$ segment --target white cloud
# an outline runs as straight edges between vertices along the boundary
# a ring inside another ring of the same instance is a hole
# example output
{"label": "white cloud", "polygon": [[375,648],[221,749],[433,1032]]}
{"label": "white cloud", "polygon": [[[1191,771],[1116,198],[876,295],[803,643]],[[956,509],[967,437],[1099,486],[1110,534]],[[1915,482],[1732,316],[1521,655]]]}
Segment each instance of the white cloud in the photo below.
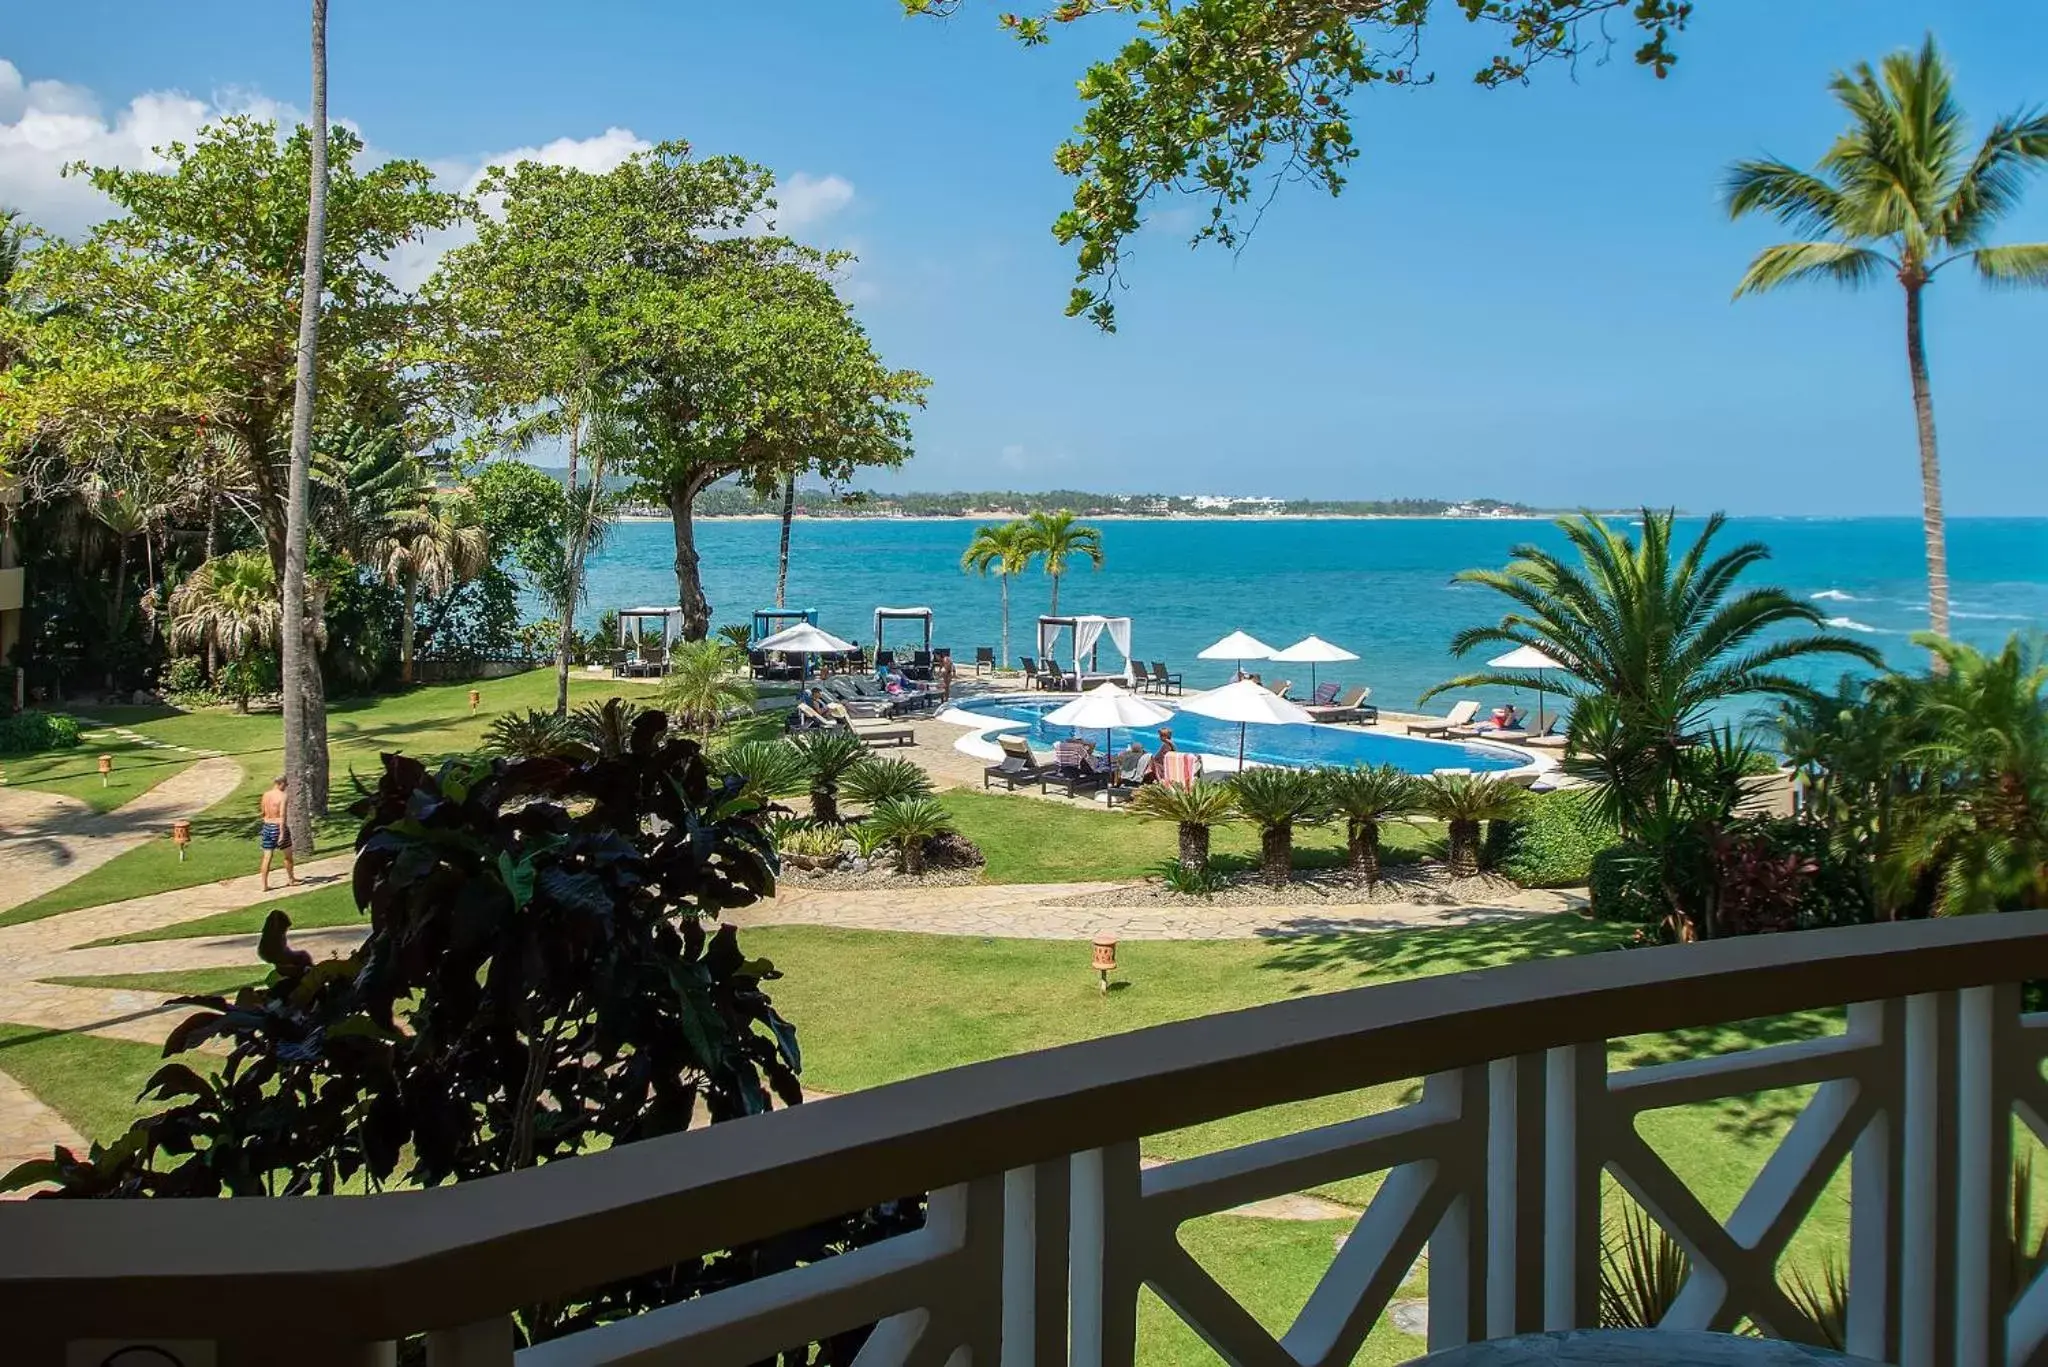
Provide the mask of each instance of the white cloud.
{"label": "white cloud", "polygon": [[815,176],[805,172],[798,172],[778,182],[774,192],[777,208],[774,218],[779,230],[785,233],[795,233],[837,213],[851,203],[855,195],[853,184],[838,175]]}

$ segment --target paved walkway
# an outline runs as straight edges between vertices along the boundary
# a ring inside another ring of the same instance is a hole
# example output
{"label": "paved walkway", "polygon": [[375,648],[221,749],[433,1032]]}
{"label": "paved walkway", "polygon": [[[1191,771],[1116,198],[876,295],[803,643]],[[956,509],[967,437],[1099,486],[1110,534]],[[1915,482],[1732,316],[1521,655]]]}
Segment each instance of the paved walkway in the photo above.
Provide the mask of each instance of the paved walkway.
{"label": "paved walkway", "polygon": [[59,1115],[41,1102],[16,1080],[0,1072],[0,1174],[6,1173],[22,1162],[50,1157],[54,1147],[61,1145],[82,1156],[87,1148],[86,1141]]}
{"label": "paved walkway", "polygon": [[244,774],[235,761],[215,756],[204,758],[113,811],[98,815],[78,800],[29,789],[0,789],[0,912],[24,904],[95,869],[131,849],[167,834],[174,818],[195,816],[234,793]]}

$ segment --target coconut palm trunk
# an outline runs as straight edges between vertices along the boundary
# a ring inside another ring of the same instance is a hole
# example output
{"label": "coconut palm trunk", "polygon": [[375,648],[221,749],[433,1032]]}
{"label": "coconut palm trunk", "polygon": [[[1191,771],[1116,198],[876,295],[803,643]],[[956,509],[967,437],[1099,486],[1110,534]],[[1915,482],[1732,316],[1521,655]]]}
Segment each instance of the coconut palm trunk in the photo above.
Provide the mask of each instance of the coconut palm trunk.
{"label": "coconut palm trunk", "polygon": [[1181,867],[1192,872],[1198,872],[1208,866],[1211,850],[1211,829],[1207,824],[1184,822],[1178,825],[1178,861]]}
{"label": "coconut palm trunk", "polygon": [[1451,876],[1459,878],[1473,877],[1478,873],[1481,825],[1478,820],[1454,819],[1448,822],[1448,836],[1447,863]]}
{"label": "coconut palm trunk", "polygon": [[416,611],[418,588],[418,576],[416,571],[409,569],[402,575],[402,625],[400,637],[401,655],[401,684],[410,685],[415,681]]}
{"label": "coconut palm trunk", "polygon": [[282,579],[282,680],[287,774],[290,778],[287,819],[294,845],[303,855],[312,851],[312,816],[325,808],[327,798],[324,701],[306,598],[309,537],[308,495],[311,433],[315,411],[318,326],[322,288],[328,170],[326,0],[311,0],[311,52],[310,179],[286,505],[285,563]]}
{"label": "coconut palm trunk", "polygon": [[1347,824],[1347,853],[1348,870],[1355,881],[1370,887],[1378,881],[1380,873],[1378,821],[1351,820]]}
{"label": "coconut palm trunk", "polygon": [[1261,855],[1261,877],[1268,885],[1283,886],[1289,881],[1292,863],[1292,846],[1293,826],[1290,821],[1263,828],[1260,835]]}
{"label": "coconut palm trunk", "polygon": [[1000,599],[1001,603],[1000,652],[997,670],[1005,668],[1010,657],[1010,608],[1008,588],[1009,574],[1004,572],[1000,577]]}
{"label": "coconut palm trunk", "polygon": [[[1919,448],[1924,530],[1928,576],[1930,628],[1936,635],[1948,637],[1950,629],[1950,608],[1940,464],[1928,368],[1923,338],[1922,283],[1909,280],[1906,284],[1906,341]],[[1934,657],[1937,670],[1943,666],[1940,655]]]}
{"label": "coconut palm trunk", "polygon": [[791,474],[785,482],[782,500],[778,568],[775,598],[775,605],[778,609],[784,607],[789,568],[791,533],[794,505],[795,475]]}

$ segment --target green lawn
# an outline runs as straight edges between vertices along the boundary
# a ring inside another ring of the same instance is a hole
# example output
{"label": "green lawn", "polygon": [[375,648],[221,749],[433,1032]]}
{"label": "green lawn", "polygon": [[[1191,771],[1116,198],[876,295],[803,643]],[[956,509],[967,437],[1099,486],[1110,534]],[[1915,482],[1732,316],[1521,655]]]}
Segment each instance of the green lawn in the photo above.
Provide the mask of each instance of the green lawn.
{"label": "green lawn", "polygon": [[[1176,824],[1105,810],[968,790],[952,790],[940,795],[961,833],[979,845],[987,857],[986,879],[996,883],[1060,882],[1134,879],[1151,874],[1178,852]],[[1386,864],[1413,863],[1425,853],[1440,851],[1443,842],[1438,828],[1391,823],[1383,835]],[[1211,845],[1219,868],[1236,872],[1256,867],[1257,831],[1245,822],[1214,829]],[[1295,833],[1297,867],[1341,867],[1345,858],[1342,828],[1301,828]]]}
{"label": "green lawn", "polygon": [[[196,762],[197,756],[173,750],[158,749],[118,737],[109,737],[70,748],[29,755],[0,757],[0,769],[8,788],[42,790],[77,799],[98,812],[105,812],[129,802]],[[114,760],[114,771],[104,785],[98,771],[99,755],[109,754]]]}
{"label": "green lawn", "polygon": [[0,1067],[66,1119],[78,1131],[90,1139],[106,1140],[118,1136],[139,1113],[150,1108],[138,1108],[135,1099],[145,1082],[162,1064],[160,1049],[145,1044],[0,1022]]}
{"label": "green lawn", "polygon": [[351,887],[346,881],[288,898],[254,905],[150,930],[93,942],[88,948],[190,938],[258,933],[272,907],[284,909],[295,930],[364,924],[367,920],[356,908]]}
{"label": "green lawn", "polygon": [[[159,708],[111,707],[80,713],[94,720],[124,726],[167,743],[221,751],[242,765],[245,778],[233,794],[194,819],[193,838],[183,863],[163,841],[134,850],[67,884],[0,915],[0,925],[20,923],[71,910],[252,873],[257,868],[256,815],[261,794],[279,772],[282,760],[280,723],[276,715],[242,715],[226,710],[179,714]],[[337,700],[329,708],[334,814],[320,826],[314,856],[345,852],[356,828],[345,812],[354,792],[351,774],[374,783],[381,751],[398,750],[427,760],[477,751],[488,722],[504,712],[552,705],[556,678],[550,670],[538,670],[477,685],[484,702],[475,718],[468,714],[468,683],[426,686],[374,698]],[[571,676],[572,704],[649,690],[648,685],[587,676]]]}
{"label": "green lawn", "polygon": [[93,977],[60,976],[42,980],[59,985],[109,989],[124,989],[182,995],[230,995],[243,987],[264,981],[269,975],[268,968],[259,964],[242,966],[169,972],[116,974]]}

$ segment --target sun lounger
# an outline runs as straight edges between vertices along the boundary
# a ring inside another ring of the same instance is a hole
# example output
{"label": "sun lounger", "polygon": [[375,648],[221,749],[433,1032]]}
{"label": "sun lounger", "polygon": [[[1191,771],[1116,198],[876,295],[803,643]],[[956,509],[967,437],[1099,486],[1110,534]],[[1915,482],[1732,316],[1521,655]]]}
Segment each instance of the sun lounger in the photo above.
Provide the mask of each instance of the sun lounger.
{"label": "sun lounger", "polygon": [[1529,747],[1562,750],[1568,745],[1568,718],[1560,715],[1552,718],[1548,726],[1542,733],[1530,736],[1520,743]]}
{"label": "sun lounger", "polygon": [[1457,702],[1444,718],[1420,723],[1412,723],[1407,726],[1407,734],[1440,737],[1447,735],[1453,728],[1467,725],[1477,716],[1480,704],[1472,699]]}
{"label": "sun lounger", "polygon": [[1319,684],[1314,689],[1310,698],[1302,705],[1306,707],[1325,707],[1334,703],[1342,689],[1340,683],[1332,681]]}
{"label": "sun lounger", "polygon": [[1283,680],[1273,684],[1264,684],[1261,679],[1262,686],[1266,687],[1274,696],[1285,699],[1291,687],[1291,680]]}
{"label": "sun lounger", "polygon": [[1378,709],[1365,703],[1371,692],[1369,687],[1357,686],[1325,705],[1309,704],[1305,708],[1318,723],[1331,723],[1377,720]]}
{"label": "sun lounger", "polygon": [[1016,736],[999,736],[997,742],[1004,756],[999,763],[984,769],[984,789],[999,782],[1010,792],[1021,785],[1039,782],[1042,774],[1050,767],[1050,761],[1041,761],[1030,749],[1027,742]]}
{"label": "sun lounger", "polygon": [[1149,757],[1145,752],[1125,750],[1118,755],[1107,775],[1107,780],[1103,790],[1106,805],[1113,807],[1120,802],[1128,802],[1142,785]]}
{"label": "sun lounger", "polygon": [[897,746],[914,746],[916,742],[915,731],[911,726],[886,721],[856,723],[852,729],[864,744],[872,748],[887,743]]}
{"label": "sun lounger", "polygon": [[1523,713],[1518,709],[1512,709],[1512,714],[1516,719],[1516,724],[1505,726],[1496,725],[1490,715],[1487,720],[1449,728],[1446,734],[1450,737],[1465,739],[1489,739],[1518,742],[1528,739],[1529,733],[1526,727],[1519,723]]}
{"label": "sun lounger", "polygon": [[1041,771],[1040,784],[1042,793],[1055,790],[1061,791],[1072,797],[1107,785],[1109,776],[1093,763],[1093,743],[1085,741],[1069,740],[1055,744],[1053,767]]}

